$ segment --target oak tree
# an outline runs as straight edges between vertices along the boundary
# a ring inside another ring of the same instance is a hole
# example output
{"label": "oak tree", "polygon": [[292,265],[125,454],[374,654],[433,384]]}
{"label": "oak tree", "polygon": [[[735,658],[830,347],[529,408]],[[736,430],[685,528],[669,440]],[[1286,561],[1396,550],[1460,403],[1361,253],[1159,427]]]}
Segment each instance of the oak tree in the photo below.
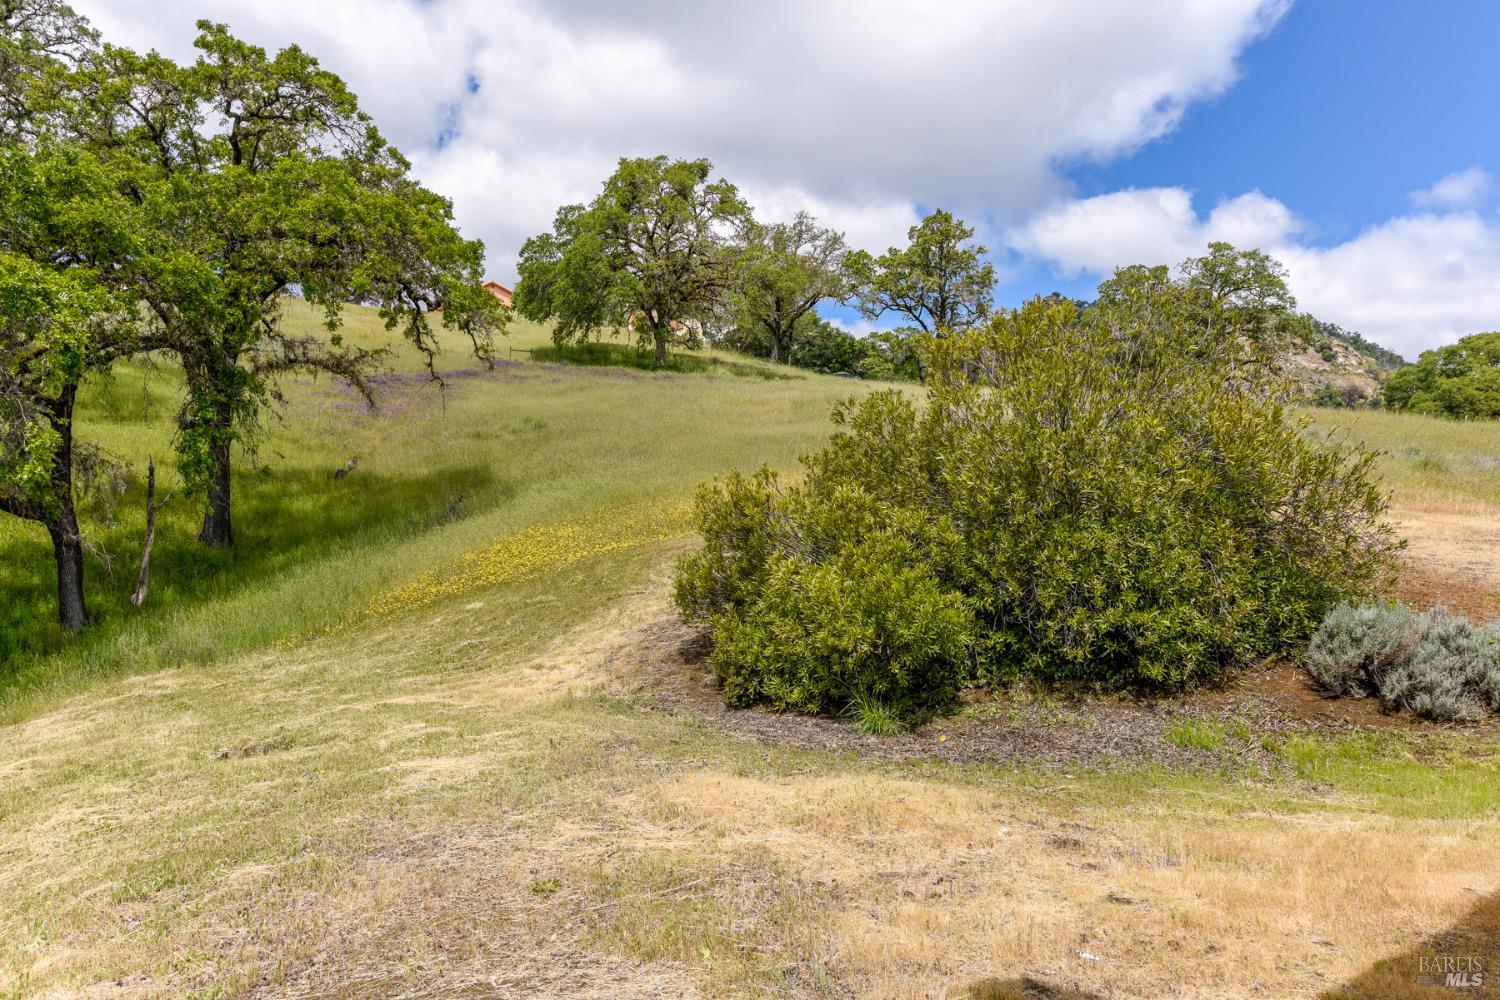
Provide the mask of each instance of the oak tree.
{"label": "oak tree", "polygon": [[380,355],[330,338],[294,335],[280,325],[280,305],[294,292],[324,309],[327,327],[336,332],[344,303],[368,303],[431,359],[437,348],[434,318],[466,335],[475,353],[486,358],[503,317],[497,302],[481,289],[483,246],[457,233],[448,201],[423,188],[410,176],[408,160],[387,143],[342,81],[296,45],[271,54],[234,37],[224,25],[199,21],[198,60],[182,66],[154,52],[143,55],[111,46],[81,74],[77,138],[113,158],[146,223],[144,245],[127,270],[128,287],[150,312],[157,342],[181,361],[187,384],[177,440],[185,484],[206,501],[201,541],[214,546],[231,545],[231,448],[252,443],[263,408],[279,402],[278,379],[289,372],[325,372],[361,387]]}
{"label": "oak tree", "polygon": [[749,208],[729,181],[711,179],[712,165],[708,160],[673,160],[659,156],[650,158],[622,158],[601,192],[589,205],[567,205],[558,210],[552,231],[529,239],[521,250],[515,306],[520,315],[541,322],[553,321],[557,342],[585,338],[606,328],[629,328],[654,345],[656,365],[666,364],[668,343],[701,326],[733,287],[734,262],[727,248],[732,235],[749,220]]}
{"label": "oak tree", "polygon": [[132,253],[132,208],[120,194],[114,177],[83,150],[0,144],[0,511],[44,525],[51,539],[56,566],[59,623],[67,630],[79,630],[89,621],[84,588],[84,550],[75,501],[75,460],[81,447],[75,436],[74,409],[79,386],[87,374],[107,369],[116,359],[137,349],[134,304],[113,291],[107,278],[115,265]]}
{"label": "oak tree", "polygon": [[848,251],[842,232],[818,226],[813,216],[799,211],[790,223],[748,224],[739,243],[733,302],[742,322],[761,327],[768,336],[771,361],[785,361],[800,321],[811,314],[821,302],[846,298],[850,284],[845,262]]}
{"label": "oak tree", "polygon": [[877,258],[861,251],[850,254],[848,263],[857,287],[861,311],[871,320],[892,312],[929,335],[940,336],[970,328],[990,314],[996,278],[993,266],[984,260],[987,248],[973,242],[974,229],[945,210],[937,210],[909,229],[907,247],[893,247]]}

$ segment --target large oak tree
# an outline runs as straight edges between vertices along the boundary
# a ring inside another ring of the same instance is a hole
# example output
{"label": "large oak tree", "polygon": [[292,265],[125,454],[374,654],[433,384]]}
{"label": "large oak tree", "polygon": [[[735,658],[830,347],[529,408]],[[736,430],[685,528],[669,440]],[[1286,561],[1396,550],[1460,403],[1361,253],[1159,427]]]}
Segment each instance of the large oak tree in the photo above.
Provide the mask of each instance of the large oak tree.
{"label": "large oak tree", "polygon": [[457,234],[448,202],[411,179],[408,162],[387,143],[340,79],[295,45],[272,54],[233,37],[224,25],[199,21],[198,58],[191,66],[110,46],[79,75],[75,138],[111,157],[146,224],[144,244],[125,274],[129,290],[150,310],[157,343],[181,360],[187,387],[177,439],[184,478],[206,501],[201,541],[216,546],[231,545],[231,450],[236,443],[250,443],[263,407],[278,400],[277,378],[293,371],[328,372],[362,386],[378,355],[344,345],[340,339],[291,335],[279,323],[280,304],[294,292],[325,308],[329,330],[336,330],[343,303],[370,303],[430,358],[437,348],[433,317],[466,335],[478,355],[489,356],[491,334],[504,319],[495,300],[481,289],[483,246]]}
{"label": "large oak tree", "polygon": [[665,364],[670,341],[705,321],[731,289],[736,268],[727,242],[749,220],[749,208],[728,180],[712,180],[709,160],[671,160],[661,155],[651,158],[622,159],[593,203],[559,208],[553,230],[528,240],[521,251],[515,306],[522,315],[541,322],[552,321],[558,342],[584,338],[603,329],[630,327],[654,345],[656,364]]}

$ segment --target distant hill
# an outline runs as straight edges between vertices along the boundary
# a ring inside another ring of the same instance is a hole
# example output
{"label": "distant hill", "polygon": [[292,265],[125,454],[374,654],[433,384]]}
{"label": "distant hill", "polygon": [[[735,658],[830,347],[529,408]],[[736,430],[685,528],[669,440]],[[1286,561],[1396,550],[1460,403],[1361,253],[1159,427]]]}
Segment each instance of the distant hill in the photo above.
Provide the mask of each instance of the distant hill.
{"label": "distant hill", "polygon": [[[1411,363],[1397,353],[1370,340],[1359,333],[1303,312],[1288,317],[1283,326],[1286,344],[1282,354],[1282,371],[1293,381],[1297,396],[1303,400],[1329,406],[1346,407],[1372,406],[1380,403],[1384,383],[1389,375]],[[1081,312],[1093,305],[1092,301],[1071,297],[1055,291],[1040,298],[1043,302],[1053,304],[1072,302]]]}
{"label": "distant hill", "polygon": [[1345,406],[1372,405],[1378,403],[1385,379],[1393,372],[1409,363],[1400,355],[1367,339],[1360,334],[1304,313],[1293,316],[1287,325],[1288,345],[1283,354],[1284,371],[1294,382],[1304,398],[1324,405]]}

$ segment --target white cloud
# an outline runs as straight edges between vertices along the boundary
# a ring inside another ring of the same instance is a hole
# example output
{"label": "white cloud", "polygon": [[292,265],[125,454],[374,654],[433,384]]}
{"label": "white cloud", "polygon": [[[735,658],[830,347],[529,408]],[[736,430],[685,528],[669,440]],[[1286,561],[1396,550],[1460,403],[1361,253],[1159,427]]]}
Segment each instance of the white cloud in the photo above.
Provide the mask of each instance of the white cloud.
{"label": "white cloud", "polygon": [[1300,228],[1298,222],[1283,204],[1255,191],[1221,202],[1202,221],[1196,216],[1190,192],[1177,187],[1127,190],[1055,204],[1009,234],[1008,243],[1020,252],[1048,260],[1062,276],[1075,277],[1085,273],[1106,274],[1124,263],[1177,264],[1212,241],[1223,240],[1244,247],[1279,245]]}
{"label": "white cloud", "polygon": [[[548,224],[558,203],[589,198],[620,155],[705,155],[770,213],[783,213],[799,199],[864,247],[882,248],[900,237],[921,207],[949,207],[981,223],[1013,223],[1067,191],[1056,167],[1063,159],[1117,157],[1173,129],[1190,103],[1220,94],[1235,81],[1237,55],[1279,18],[1289,0],[1159,0],[1101,5],[1091,0],[954,0],[917,10],[899,0],[788,0],[691,4],[654,0],[625,5],[606,0],[228,0],[74,0],[115,41],[190,56],[193,18],[207,16],[267,48],[297,42],[347,79],[386,133],[410,155],[424,180],[453,199],[465,232],[485,238],[493,276],[514,278],[514,253],[524,239]],[[458,136],[438,143],[450,121]]]}
{"label": "white cloud", "polygon": [[1320,247],[1296,241],[1300,226],[1285,205],[1256,191],[1225,201],[1201,218],[1193,208],[1190,193],[1178,187],[1124,191],[1057,204],[1011,234],[1012,247],[1047,262],[1062,276],[1105,275],[1117,266],[1133,263],[1177,263],[1218,239],[1266,250],[1288,266],[1290,285],[1302,309],[1361,333],[1414,359],[1421,351],[1475,332],[1500,328],[1500,226],[1475,213],[1419,214],[1394,218],[1336,246]]}
{"label": "white cloud", "polygon": [[1476,207],[1483,202],[1491,187],[1491,178],[1482,168],[1475,166],[1462,171],[1451,173],[1437,181],[1430,187],[1412,192],[1409,196],[1414,205],[1419,208],[1438,209],[1464,209]]}
{"label": "white cloud", "polygon": [[1396,218],[1330,248],[1286,247],[1276,253],[1289,266],[1292,287],[1301,307],[1320,317],[1358,331],[1414,360],[1420,352],[1472,333],[1500,329],[1500,226],[1470,212],[1437,216],[1425,214]]}
{"label": "white cloud", "polygon": [[878,321],[870,320],[846,308],[842,312],[825,314],[823,318],[833,326],[859,338],[864,338],[875,332],[896,329],[902,324],[885,317]]}
{"label": "white cloud", "polygon": [[1492,185],[1481,168],[1459,171],[1410,196],[1418,213],[1391,220],[1335,247],[1310,246],[1288,207],[1256,190],[1199,210],[1181,188],[1134,189],[1071,201],[1059,164],[1119,157],[1175,128],[1189,104],[1221,94],[1236,81],[1238,54],[1279,19],[1289,0],[1158,0],[1102,5],[1092,0],[956,0],[915,9],[899,0],[774,0],[689,4],[663,0],[251,0],[74,0],[114,41],[189,58],[195,17],[211,17],[268,49],[297,42],[345,78],[428,184],[452,198],[463,230],[486,240],[490,275],[513,280],[516,252],[523,240],[548,226],[558,204],[590,198],[620,155],[709,156],[766,217],[786,217],[802,207],[848,232],[851,243],[876,251],[899,240],[924,208],[948,207],[977,223],[991,245],[1050,263],[1061,275],[1101,274],[1127,262],[1176,263],[1214,239],[1264,248],[1285,259],[1303,307],[1410,353],[1465,333],[1500,326],[1500,232],[1479,214]]}

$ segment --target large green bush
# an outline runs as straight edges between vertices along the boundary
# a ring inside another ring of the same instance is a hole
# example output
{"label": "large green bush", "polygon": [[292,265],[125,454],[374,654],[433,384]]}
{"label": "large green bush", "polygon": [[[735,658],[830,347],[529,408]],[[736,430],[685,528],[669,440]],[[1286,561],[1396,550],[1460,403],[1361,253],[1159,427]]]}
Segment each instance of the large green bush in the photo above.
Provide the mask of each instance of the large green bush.
{"label": "large green bush", "polygon": [[[858,686],[915,706],[929,706],[950,695],[949,668],[965,663],[968,682],[995,683],[1020,675],[1112,685],[1182,685],[1237,662],[1299,647],[1332,604],[1371,591],[1388,569],[1396,546],[1381,519],[1386,501],[1371,482],[1370,454],[1308,435],[1276,400],[1256,343],[1235,333],[1233,300],[1212,300],[1155,269],[1123,270],[1082,314],[1073,304],[1033,302],[972,332],[926,342],[927,405],[893,390],[837,410],[836,431],[826,449],[807,458],[805,479],[783,487],[769,471],[734,477],[701,493],[697,510],[706,545],[680,565],[677,595],[684,613],[712,625],[715,665],[735,702],[764,698],[791,707],[828,710]],[[961,630],[949,620],[958,607],[969,617]]]}
{"label": "large green bush", "polygon": [[1394,409],[1467,419],[1500,419],[1500,331],[1466,336],[1456,343],[1423,353],[1417,363],[1398,370],[1387,382],[1383,394],[1387,406]]}

